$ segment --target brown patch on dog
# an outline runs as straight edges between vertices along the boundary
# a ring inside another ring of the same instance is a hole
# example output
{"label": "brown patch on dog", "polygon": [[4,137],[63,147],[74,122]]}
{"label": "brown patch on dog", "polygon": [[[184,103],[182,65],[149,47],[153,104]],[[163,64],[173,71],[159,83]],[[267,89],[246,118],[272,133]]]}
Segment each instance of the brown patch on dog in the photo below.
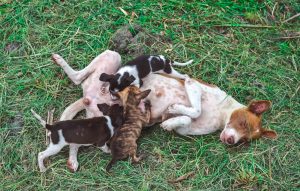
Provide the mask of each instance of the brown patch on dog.
{"label": "brown patch on dog", "polygon": [[163,87],[161,87],[155,86],[155,91],[156,89],[155,93],[156,97],[161,97],[165,95],[165,91]]}
{"label": "brown patch on dog", "polygon": [[262,127],[262,114],[266,111],[270,109],[271,103],[270,101],[262,100],[260,101],[252,101],[247,108],[242,108],[237,110],[232,113],[229,123],[231,127],[235,129],[241,137],[241,141],[248,141],[262,137],[272,138],[273,139],[277,137],[277,135],[275,131],[269,130]]}
{"label": "brown patch on dog", "polygon": [[146,97],[147,97],[151,90],[147,90],[142,92],[137,87],[133,86],[129,86],[122,91],[118,93],[120,98],[122,99],[123,104],[125,111],[124,118],[125,116],[125,122],[120,129],[117,130],[111,139],[109,144],[111,149],[112,159],[106,168],[106,172],[110,170],[113,164],[115,164],[118,160],[122,160],[130,157],[134,163],[138,162],[142,158],[136,156],[137,146],[136,142],[139,137],[141,133],[142,127],[149,123],[151,114],[150,111],[151,107],[150,102],[145,103],[145,113],[138,107],[141,101]]}

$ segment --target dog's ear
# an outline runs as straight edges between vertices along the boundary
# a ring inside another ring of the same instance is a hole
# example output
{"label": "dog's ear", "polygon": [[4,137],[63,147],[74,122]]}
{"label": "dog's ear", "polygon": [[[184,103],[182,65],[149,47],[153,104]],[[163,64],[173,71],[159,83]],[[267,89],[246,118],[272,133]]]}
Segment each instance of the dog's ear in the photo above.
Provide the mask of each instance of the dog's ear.
{"label": "dog's ear", "polygon": [[136,78],[132,75],[130,75],[130,76],[126,78],[127,83],[131,84],[131,83],[135,81]]}
{"label": "dog's ear", "polygon": [[268,138],[271,139],[276,139],[278,136],[276,132],[276,131],[271,130],[263,128],[262,129],[262,137]]}
{"label": "dog's ear", "polygon": [[111,75],[104,73],[103,72],[100,76],[99,80],[102,81],[106,82],[110,82],[114,77],[114,75]]}
{"label": "dog's ear", "polygon": [[266,111],[270,109],[271,105],[271,102],[266,100],[261,100],[257,101],[253,101],[249,104],[248,109],[248,110],[257,115],[260,115]]}
{"label": "dog's ear", "polygon": [[147,89],[149,90],[146,90],[135,95],[136,99],[141,100],[147,97],[151,91],[151,89]]}
{"label": "dog's ear", "polygon": [[107,115],[109,112],[110,106],[108,104],[104,103],[102,104],[97,104],[98,109],[104,114],[102,115]]}
{"label": "dog's ear", "polygon": [[135,79],[136,78],[132,75],[131,75],[127,72],[126,71],[123,75],[123,79],[126,83],[126,84],[130,85]]}

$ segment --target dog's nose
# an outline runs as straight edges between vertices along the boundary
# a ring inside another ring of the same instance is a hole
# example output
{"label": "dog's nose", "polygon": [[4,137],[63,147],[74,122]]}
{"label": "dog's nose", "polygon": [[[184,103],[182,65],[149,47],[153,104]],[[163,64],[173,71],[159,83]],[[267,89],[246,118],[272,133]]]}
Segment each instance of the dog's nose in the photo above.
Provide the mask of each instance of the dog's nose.
{"label": "dog's nose", "polygon": [[232,144],[234,144],[234,138],[235,137],[231,136],[227,138],[226,141],[227,143],[231,145]]}

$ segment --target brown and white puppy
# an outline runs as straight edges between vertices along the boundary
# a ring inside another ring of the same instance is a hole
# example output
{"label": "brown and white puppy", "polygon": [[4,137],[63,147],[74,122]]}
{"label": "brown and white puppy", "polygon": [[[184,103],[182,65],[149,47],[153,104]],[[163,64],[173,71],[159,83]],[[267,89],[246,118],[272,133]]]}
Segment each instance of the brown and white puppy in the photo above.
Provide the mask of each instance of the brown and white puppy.
{"label": "brown and white puppy", "polygon": [[[184,81],[156,74],[152,74],[144,80],[144,84],[140,89],[151,89],[151,92],[147,98],[151,101],[152,105],[151,110],[151,120],[154,122],[162,122],[161,127],[169,131],[173,130],[182,135],[202,135],[211,133],[221,129],[222,131],[220,138],[223,143],[232,145],[239,142],[248,141],[262,137],[272,138],[273,139],[277,137],[276,132],[262,127],[262,114],[271,108],[271,102],[265,100],[253,101],[247,106],[240,103],[218,87],[199,80],[188,78]],[[164,116],[170,115],[174,116],[165,120]]]}
{"label": "brown and white puppy", "polygon": [[[124,114],[125,121],[123,125],[116,131],[114,135],[109,142],[110,150],[111,148],[112,159],[107,166],[106,171],[110,170],[113,164],[114,164],[119,160],[125,159],[130,156],[132,162],[137,163],[141,158],[136,156],[137,149],[137,144],[136,142],[139,137],[141,133],[142,127],[148,124],[150,120],[151,113],[150,112],[150,103],[145,103],[142,99],[147,97],[151,90],[147,90],[142,92],[137,87],[133,86],[129,86],[121,92],[118,93],[118,94],[122,101],[124,108],[125,113]],[[140,106],[142,101],[144,104],[145,111],[142,111]]]}
{"label": "brown and white puppy", "polygon": [[57,122],[52,125],[47,124],[41,117],[32,110],[33,115],[40,120],[40,123],[50,131],[50,144],[46,150],[38,154],[38,164],[41,172],[45,172],[44,159],[48,157],[57,154],[65,145],[70,145],[70,155],[67,164],[70,170],[74,172],[77,170],[78,166],[77,156],[78,148],[81,146],[95,145],[101,148],[108,153],[110,152],[106,144],[107,141],[112,137],[114,133],[123,123],[123,107],[116,104],[110,106],[106,104],[98,104],[99,110],[105,115],[102,117],[96,117],[87,119],[71,120],[61,121]]}

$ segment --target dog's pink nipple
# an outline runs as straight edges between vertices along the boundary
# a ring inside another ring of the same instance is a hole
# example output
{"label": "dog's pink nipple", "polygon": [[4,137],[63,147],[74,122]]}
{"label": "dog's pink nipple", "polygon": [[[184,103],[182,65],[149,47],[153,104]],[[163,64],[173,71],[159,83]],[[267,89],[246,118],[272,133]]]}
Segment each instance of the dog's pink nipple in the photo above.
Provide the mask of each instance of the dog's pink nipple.
{"label": "dog's pink nipple", "polygon": [[83,102],[85,105],[89,105],[90,104],[90,100],[88,98],[84,98],[83,101]]}

